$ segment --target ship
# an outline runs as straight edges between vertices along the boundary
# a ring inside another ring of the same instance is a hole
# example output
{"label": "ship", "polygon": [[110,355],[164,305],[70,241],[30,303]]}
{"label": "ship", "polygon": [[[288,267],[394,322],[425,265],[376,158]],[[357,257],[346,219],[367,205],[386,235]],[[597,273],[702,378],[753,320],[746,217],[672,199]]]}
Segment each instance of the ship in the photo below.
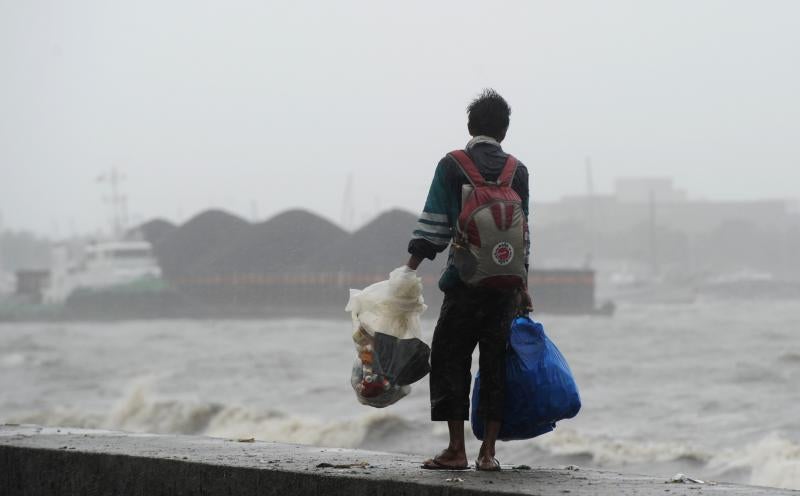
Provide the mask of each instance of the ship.
{"label": "ship", "polygon": [[68,318],[141,318],[169,316],[179,296],[162,277],[161,270],[153,252],[152,244],[143,240],[92,241],[79,250],[76,256],[65,244],[54,247],[48,287],[43,292],[44,304],[62,308],[62,314]]}

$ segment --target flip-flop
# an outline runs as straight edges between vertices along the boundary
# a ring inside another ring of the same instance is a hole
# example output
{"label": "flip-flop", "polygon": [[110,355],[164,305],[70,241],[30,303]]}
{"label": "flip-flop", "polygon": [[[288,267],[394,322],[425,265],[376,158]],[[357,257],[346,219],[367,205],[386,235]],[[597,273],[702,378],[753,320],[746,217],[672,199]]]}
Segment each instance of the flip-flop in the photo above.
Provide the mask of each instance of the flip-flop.
{"label": "flip-flop", "polygon": [[468,470],[471,468],[467,465],[461,466],[453,466],[442,463],[434,458],[425,461],[421,466],[422,469],[433,470],[454,470],[459,471]]}
{"label": "flip-flop", "polygon": [[475,466],[477,471],[501,471],[501,466],[499,462],[496,458],[492,457],[492,467],[490,468],[481,468],[479,461],[476,458]]}

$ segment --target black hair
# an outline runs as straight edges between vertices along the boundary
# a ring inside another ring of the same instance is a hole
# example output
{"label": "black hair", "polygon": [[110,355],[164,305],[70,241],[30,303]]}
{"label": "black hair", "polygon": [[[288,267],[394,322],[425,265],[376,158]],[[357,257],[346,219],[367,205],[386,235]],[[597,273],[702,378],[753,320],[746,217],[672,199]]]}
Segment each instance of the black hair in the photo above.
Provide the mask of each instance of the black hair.
{"label": "black hair", "polygon": [[479,96],[472,101],[467,108],[468,118],[468,128],[471,134],[475,136],[480,135],[490,136],[498,140],[502,140],[509,125],[509,117],[512,110],[504,98],[491,88],[487,88],[482,91]]}

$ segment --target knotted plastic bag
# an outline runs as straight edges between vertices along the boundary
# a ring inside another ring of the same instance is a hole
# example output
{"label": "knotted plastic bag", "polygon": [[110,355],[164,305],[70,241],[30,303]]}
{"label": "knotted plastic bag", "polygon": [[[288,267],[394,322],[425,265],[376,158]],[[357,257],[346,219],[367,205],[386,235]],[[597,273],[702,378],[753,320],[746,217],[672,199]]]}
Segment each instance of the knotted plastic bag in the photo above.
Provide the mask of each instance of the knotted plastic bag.
{"label": "knotted plastic bag", "polygon": [[[574,417],[582,407],[579,392],[568,364],[554,343],[546,336],[542,324],[527,317],[518,317],[512,324],[506,356],[505,395],[502,424],[498,439],[505,441],[512,440],[529,439],[554,430],[556,421]],[[473,390],[471,423],[473,432],[478,439],[483,439],[484,423],[477,415],[480,390],[480,370],[476,376]]]}
{"label": "knotted plastic bag", "polygon": [[350,299],[345,309],[351,312],[354,330],[353,338],[358,356],[351,372],[351,384],[360,403],[380,408],[393,404],[410,392],[410,385],[424,377],[429,371],[430,347],[421,340],[421,326],[420,317],[427,307],[424,303],[421,280],[411,268],[404,266],[391,271],[389,279],[369,286],[363,290],[350,290]]}

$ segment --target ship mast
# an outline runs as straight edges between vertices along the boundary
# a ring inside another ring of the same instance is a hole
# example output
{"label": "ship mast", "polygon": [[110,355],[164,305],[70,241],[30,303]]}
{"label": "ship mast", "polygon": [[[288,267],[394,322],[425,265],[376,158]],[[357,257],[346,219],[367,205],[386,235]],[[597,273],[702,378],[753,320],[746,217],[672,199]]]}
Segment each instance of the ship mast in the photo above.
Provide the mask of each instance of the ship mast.
{"label": "ship mast", "polygon": [[120,191],[120,182],[126,178],[117,169],[116,167],[112,167],[109,173],[100,174],[97,179],[98,182],[105,182],[109,184],[111,196],[105,200],[110,203],[112,212],[111,225],[113,239],[119,239],[127,225],[127,199]]}
{"label": "ship mast", "polygon": [[594,186],[591,157],[587,156],[585,160],[586,188],[586,228],[585,226],[587,252],[584,264],[588,270],[592,265],[592,259],[594,254],[595,248],[594,215]]}

